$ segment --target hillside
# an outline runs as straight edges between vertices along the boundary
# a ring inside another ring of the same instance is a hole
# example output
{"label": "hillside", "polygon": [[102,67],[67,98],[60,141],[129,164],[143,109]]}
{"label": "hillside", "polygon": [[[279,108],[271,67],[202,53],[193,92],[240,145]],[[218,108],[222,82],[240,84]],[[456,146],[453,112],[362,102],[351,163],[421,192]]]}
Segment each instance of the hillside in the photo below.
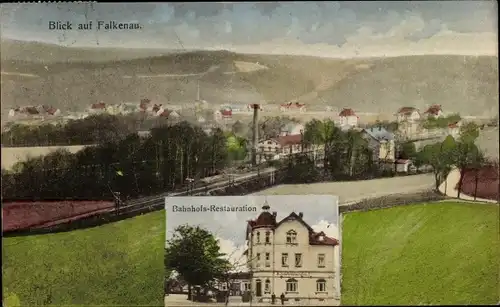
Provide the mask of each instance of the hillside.
{"label": "hillside", "polygon": [[[137,101],[145,97],[166,103],[187,104],[196,99],[198,81],[201,89],[201,98],[213,104],[261,102],[275,104],[295,99],[323,110],[326,105],[336,108],[349,107],[361,112],[393,112],[403,105],[413,105],[420,108],[436,103],[441,104],[446,112],[458,112],[470,115],[498,112],[498,66],[496,57],[430,56],[418,56],[378,59],[360,59],[352,60],[319,58],[304,56],[239,54],[226,51],[201,51],[179,52],[167,51],[161,56],[158,50],[130,50],[103,48],[71,48],[45,44],[15,41],[2,47],[2,115],[9,108],[16,105],[47,104],[66,110],[81,110],[90,104],[101,100],[111,104],[126,101]],[[13,53],[22,46],[22,52]]]}
{"label": "hillside", "polygon": [[348,101],[348,105],[353,107],[357,110],[367,112],[393,112],[403,105],[414,106],[422,109],[431,104],[441,104],[445,112],[459,112],[464,114],[484,116],[498,113],[498,57],[484,57],[440,56],[430,55],[428,56],[413,56],[381,59],[372,61],[368,63],[371,67],[354,72],[333,86],[321,92],[320,96],[323,100],[328,101],[335,105],[344,103]]}

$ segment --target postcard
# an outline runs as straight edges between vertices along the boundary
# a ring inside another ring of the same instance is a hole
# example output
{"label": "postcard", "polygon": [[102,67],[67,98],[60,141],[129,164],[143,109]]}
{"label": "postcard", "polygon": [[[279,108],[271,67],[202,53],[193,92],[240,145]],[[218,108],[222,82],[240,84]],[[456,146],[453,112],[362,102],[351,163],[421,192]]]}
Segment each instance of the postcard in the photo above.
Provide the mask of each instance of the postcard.
{"label": "postcard", "polygon": [[340,250],[341,240],[339,230],[338,197],[329,195],[289,195],[285,196],[167,197],[166,199],[166,247],[165,260],[166,270],[165,293],[165,306],[197,305],[202,302],[233,306],[281,304],[292,305],[316,305],[335,306],[339,304],[340,294]]}

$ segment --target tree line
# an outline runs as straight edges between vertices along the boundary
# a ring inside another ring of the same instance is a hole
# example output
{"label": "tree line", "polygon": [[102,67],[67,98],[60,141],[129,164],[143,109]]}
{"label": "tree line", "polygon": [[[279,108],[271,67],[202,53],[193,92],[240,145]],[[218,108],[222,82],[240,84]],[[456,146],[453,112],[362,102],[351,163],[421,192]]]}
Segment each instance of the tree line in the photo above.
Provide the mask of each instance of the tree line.
{"label": "tree line", "polygon": [[100,144],[113,141],[118,139],[122,139],[128,135],[139,130],[148,130],[152,128],[164,125],[169,119],[163,118],[148,119],[145,115],[137,114],[123,115],[95,114],[82,119],[77,119],[69,120],[65,123],[59,123],[51,124],[47,123],[40,125],[30,125],[15,123],[11,125],[7,130],[2,132],[2,145],[6,147],[55,146],[86,145]]}
{"label": "tree line", "polygon": [[[214,289],[217,283],[226,284],[226,289],[230,289],[230,285],[233,280],[234,273],[242,272],[250,262],[249,260],[239,261],[236,263],[229,261],[226,254],[222,253],[220,245],[214,234],[208,230],[199,226],[183,225],[176,227],[172,236],[167,242],[165,253],[164,261],[166,273],[166,292],[168,293],[171,285],[180,281],[188,285],[188,300],[201,300],[192,296],[192,292],[193,286],[201,286],[197,290],[197,296],[205,294],[210,289]],[[223,293],[223,300],[227,302],[229,291]]]}
{"label": "tree line", "polygon": [[150,136],[141,139],[135,132],[120,139],[113,139],[95,146],[90,146],[74,154],[64,150],[59,150],[42,157],[30,158],[26,161],[18,162],[11,171],[2,170],[2,197],[8,199],[100,199],[112,196],[114,192],[119,192],[124,198],[137,197],[174,190],[185,183],[186,178],[200,178],[215,174],[228,165],[228,157],[227,138],[220,129],[216,129],[211,135],[207,135],[201,128],[182,122],[174,125],[152,128]]}

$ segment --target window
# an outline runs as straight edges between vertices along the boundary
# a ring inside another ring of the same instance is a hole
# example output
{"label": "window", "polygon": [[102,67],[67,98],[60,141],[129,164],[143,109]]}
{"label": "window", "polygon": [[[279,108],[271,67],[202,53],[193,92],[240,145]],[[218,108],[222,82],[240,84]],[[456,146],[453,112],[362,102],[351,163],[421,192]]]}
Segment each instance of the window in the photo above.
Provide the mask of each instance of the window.
{"label": "window", "polygon": [[260,243],[260,232],[257,232],[256,235],[256,242],[259,243]]}
{"label": "window", "polygon": [[246,282],[245,284],[244,282],[244,291],[249,291],[250,289],[250,283]]}
{"label": "window", "polygon": [[289,244],[296,244],[297,242],[297,233],[293,230],[291,230],[286,233],[286,243]]}
{"label": "window", "polygon": [[298,253],[296,253],[295,256],[295,267],[301,267],[302,265],[302,254]]}
{"label": "window", "polygon": [[257,253],[256,256],[256,266],[257,268],[260,267],[260,253]]}
{"label": "window", "polygon": [[272,151],[272,147],[270,145],[268,148],[268,151]]}
{"label": "window", "polygon": [[318,267],[321,268],[325,267],[325,254],[318,254],[317,263]]}
{"label": "window", "polygon": [[266,231],[265,236],[265,243],[268,244],[270,243],[270,231]]}
{"label": "window", "polygon": [[298,292],[298,283],[296,279],[288,279],[286,282],[286,292]]}
{"label": "window", "polygon": [[288,267],[288,253],[283,253],[282,256],[282,267]]}
{"label": "window", "polygon": [[270,267],[270,253],[266,253],[265,256],[265,265],[266,267]]}
{"label": "window", "polygon": [[269,279],[266,279],[264,288],[264,292],[266,293],[270,293],[271,291],[271,284]]}
{"label": "window", "polygon": [[326,292],[326,283],[325,279],[318,279],[316,283],[316,287],[317,287],[316,291],[319,292]]}

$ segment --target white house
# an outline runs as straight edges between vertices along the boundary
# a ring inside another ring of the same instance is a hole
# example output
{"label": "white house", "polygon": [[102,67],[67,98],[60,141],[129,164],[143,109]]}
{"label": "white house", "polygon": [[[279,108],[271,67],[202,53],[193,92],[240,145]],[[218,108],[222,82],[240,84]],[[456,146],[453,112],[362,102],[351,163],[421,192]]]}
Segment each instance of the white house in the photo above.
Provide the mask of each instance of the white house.
{"label": "white house", "polygon": [[285,112],[293,111],[300,112],[306,112],[306,108],[305,104],[301,104],[297,102],[288,102],[288,103],[280,105],[280,111]]}
{"label": "white house", "polygon": [[96,113],[101,113],[106,112],[106,104],[103,102],[99,102],[101,103],[95,103],[91,105],[88,109],[88,112],[91,113],[95,114]]}
{"label": "white house", "polygon": [[428,118],[437,118],[442,117],[444,116],[441,105],[432,105],[423,113],[426,114]]}
{"label": "white house", "polygon": [[373,154],[373,161],[394,162],[395,160],[395,148],[394,135],[382,127],[372,127],[374,128],[364,129],[363,128],[362,133],[364,137],[368,142],[368,147],[372,150]]}
{"label": "white house", "polygon": [[359,118],[352,109],[348,108],[344,108],[339,114],[340,126],[346,128],[357,127]]}
{"label": "white house", "polygon": [[339,249],[339,243],[337,239],[326,236],[323,232],[316,232],[304,220],[303,214],[293,212],[282,220],[277,222],[277,212],[269,212],[270,207],[267,203],[262,207],[263,211],[255,220],[248,221],[246,235],[248,246],[246,253],[249,272],[251,273],[251,289],[254,302],[270,302],[273,293],[278,298],[283,293],[287,299],[297,305],[306,304],[316,304],[335,303],[340,297],[340,292],[338,280],[337,264],[340,260],[335,258],[341,255],[335,251]]}
{"label": "white house", "polygon": [[457,121],[457,122],[449,124],[448,127],[448,134],[452,136],[453,138],[458,139],[460,135],[460,133],[461,121]]}
{"label": "white house", "polygon": [[302,143],[302,134],[296,134],[292,135],[281,135],[275,138],[263,140],[258,143],[258,153],[261,159],[269,159],[270,156],[273,159],[277,159],[285,157],[292,154],[296,154],[305,151],[309,151],[310,149],[308,145]]}
{"label": "white house", "polygon": [[398,111],[396,115],[397,117],[397,121],[400,122],[414,122],[420,120],[421,117],[419,112],[417,108],[411,107],[403,107],[398,110]]}
{"label": "white house", "polygon": [[412,161],[408,159],[398,159],[395,161],[396,165],[396,172],[401,173],[406,173],[413,170],[414,169]]}

